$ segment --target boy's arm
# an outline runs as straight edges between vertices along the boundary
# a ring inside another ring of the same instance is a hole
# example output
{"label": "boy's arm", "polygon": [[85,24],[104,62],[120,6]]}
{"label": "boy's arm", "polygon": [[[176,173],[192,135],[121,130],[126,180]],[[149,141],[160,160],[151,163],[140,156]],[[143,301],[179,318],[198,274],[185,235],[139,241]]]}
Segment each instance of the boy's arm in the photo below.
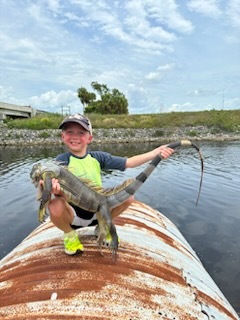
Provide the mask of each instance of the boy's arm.
{"label": "boy's arm", "polygon": [[173,149],[169,148],[165,145],[160,146],[146,153],[140,154],[126,159],[126,168],[133,168],[143,164],[152,160],[155,156],[160,154],[163,159],[166,159],[172,155],[174,151]]}

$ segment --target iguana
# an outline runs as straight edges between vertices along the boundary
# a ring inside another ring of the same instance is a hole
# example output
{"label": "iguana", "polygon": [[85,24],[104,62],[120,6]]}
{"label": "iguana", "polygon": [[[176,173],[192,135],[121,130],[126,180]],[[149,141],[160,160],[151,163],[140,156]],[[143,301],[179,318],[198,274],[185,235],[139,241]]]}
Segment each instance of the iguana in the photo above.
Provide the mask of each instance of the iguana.
{"label": "iguana", "polygon": [[[111,210],[121,204],[129,198],[139,189],[159,163],[161,160],[161,154],[159,154],[149,163],[145,170],[140,173],[137,177],[127,180],[120,185],[113,188],[103,189],[92,185],[88,182],[80,178],[75,176],[68,170],[57,163],[52,161],[43,164],[39,163],[34,165],[31,171],[30,176],[34,184],[38,189],[38,200],[40,200],[39,217],[39,221],[42,222],[46,215],[46,206],[51,198],[52,178],[57,178],[60,184],[60,188],[64,194],[67,201],[88,211],[92,212],[96,212],[99,226],[98,244],[101,250],[103,242],[106,236],[106,230],[109,230],[112,240],[110,244],[110,248],[115,259],[118,248],[118,238],[115,226],[112,221]],[[173,148],[181,146],[192,146],[199,152],[201,163],[202,174],[203,176],[203,160],[199,148],[189,140],[182,140],[182,141],[169,144],[168,147]],[[198,197],[199,197],[202,181],[202,175],[201,177],[199,192]],[[43,186],[40,186],[39,180],[44,180]]]}

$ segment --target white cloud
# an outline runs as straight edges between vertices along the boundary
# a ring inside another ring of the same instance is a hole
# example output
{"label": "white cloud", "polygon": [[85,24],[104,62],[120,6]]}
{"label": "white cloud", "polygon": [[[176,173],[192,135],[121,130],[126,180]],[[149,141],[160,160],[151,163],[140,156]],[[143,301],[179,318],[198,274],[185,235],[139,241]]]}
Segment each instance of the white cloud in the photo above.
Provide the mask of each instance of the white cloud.
{"label": "white cloud", "polygon": [[44,12],[39,4],[31,4],[27,7],[27,11],[32,19],[36,22],[42,25],[43,28],[47,26],[45,25],[48,25],[49,21],[50,20],[46,18],[48,17],[44,15]]}
{"label": "white cloud", "polygon": [[[141,1],[135,2],[137,1],[129,1],[126,5],[127,12],[127,16],[124,21],[125,26],[131,33],[134,37],[138,37],[146,39],[153,41],[172,42],[176,38],[173,33],[163,29],[160,23],[152,23],[154,22],[149,18],[155,14],[149,14],[148,10],[147,1],[143,2]],[[156,17],[154,17],[154,18],[156,22]],[[156,8],[151,8],[154,9]]]}
{"label": "white cloud", "polygon": [[229,0],[227,6],[227,14],[230,20],[231,24],[235,27],[239,28],[240,26],[240,0]]}
{"label": "white cloud", "polygon": [[61,8],[60,1],[58,0],[46,0],[46,3],[48,7],[53,13],[58,14],[60,12]]}
{"label": "white cloud", "polygon": [[156,71],[148,73],[145,77],[146,80],[160,80],[166,75],[168,71],[172,70],[174,68],[174,64],[164,64],[166,65],[159,66]]}
{"label": "white cloud", "polygon": [[214,96],[212,95],[216,96],[220,91],[222,94],[222,90],[216,89],[195,89],[195,90],[187,92],[187,94],[188,96],[199,97]]}
{"label": "white cloud", "polygon": [[239,42],[240,0],[207,0],[190,0],[186,2],[171,0],[160,1],[152,0],[124,0],[120,1],[94,0],[44,0],[40,1],[24,0],[1,0],[0,5],[1,18],[0,23],[0,101],[25,105],[31,104],[35,107],[59,112],[62,105],[71,105],[71,108],[82,108],[79,100],[76,96],[76,89],[82,86],[91,91],[91,81],[107,84],[109,88],[117,88],[126,95],[129,101],[129,109],[131,113],[158,112],[164,105],[164,111],[187,108],[192,109],[199,109],[220,104],[220,94],[214,88],[221,85],[225,74],[228,90],[226,95],[232,106],[236,108],[239,95]]}
{"label": "white cloud", "polygon": [[128,85],[128,92],[131,93],[136,94],[141,93],[145,93],[145,91],[144,87],[140,86],[135,85],[137,84],[131,83]]}
{"label": "white cloud", "polygon": [[[166,50],[172,50],[171,43],[176,40],[176,35],[174,32],[180,33],[191,32],[193,29],[191,22],[183,18],[177,10],[177,7],[175,1],[169,0],[162,3],[161,6],[157,5],[154,1],[133,0],[131,1],[124,1],[122,5],[116,5],[116,3],[111,6],[105,1],[94,2],[93,7],[91,1],[72,1],[76,6],[78,10],[83,10],[85,16],[77,22],[90,28],[98,29],[102,35],[110,36],[117,40],[140,49],[141,48],[144,50],[148,48],[156,53],[160,53]],[[65,17],[74,18],[75,21],[77,13],[68,12],[65,13]]]}
{"label": "white cloud", "polygon": [[185,102],[187,103],[179,104],[175,103],[170,106],[168,110],[170,112],[175,112],[190,111],[194,110],[194,104],[189,102]]}
{"label": "white cloud", "polygon": [[191,22],[183,17],[179,11],[176,1],[172,0],[166,0],[161,2],[161,5],[154,0],[143,0],[139,1],[128,1],[128,8],[130,8],[130,12],[135,16],[135,13],[142,18],[144,17],[149,20],[153,23],[157,24],[163,27],[163,26],[175,31],[178,33],[188,33],[193,31],[193,26]]}
{"label": "white cloud", "polygon": [[218,0],[190,0],[187,5],[190,10],[193,11],[200,13],[206,16],[208,16],[212,18],[219,18],[222,14],[222,12],[220,8],[220,1]]}
{"label": "white cloud", "polygon": [[150,0],[148,1],[149,5],[149,12],[151,12],[151,15],[157,19],[157,20],[165,25],[167,25],[170,29],[174,30],[178,33],[190,33],[192,32],[194,28],[192,22],[183,17],[180,12],[178,6],[174,0],[167,0],[163,2],[162,2],[161,6],[154,0]]}
{"label": "white cloud", "polygon": [[14,91],[12,87],[5,87],[0,85],[0,101],[3,102],[7,100],[9,101],[14,93]]}
{"label": "white cloud", "polygon": [[[171,105],[168,109],[169,112],[188,112],[195,111],[197,106],[195,103],[187,102],[186,102],[182,104],[176,104],[176,103]],[[210,110],[214,109],[214,106],[211,104],[206,104],[203,106],[204,110]]]}
{"label": "white cloud", "polygon": [[56,110],[60,113],[61,112],[61,108],[64,107],[70,106],[71,108],[71,112],[73,112],[82,110],[82,106],[80,100],[77,96],[77,93],[70,90],[62,91],[58,92],[58,93],[52,90],[42,94],[39,96],[34,96],[29,98],[29,104],[33,107],[37,109],[41,109],[47,111],[54,112],[54,110]]}

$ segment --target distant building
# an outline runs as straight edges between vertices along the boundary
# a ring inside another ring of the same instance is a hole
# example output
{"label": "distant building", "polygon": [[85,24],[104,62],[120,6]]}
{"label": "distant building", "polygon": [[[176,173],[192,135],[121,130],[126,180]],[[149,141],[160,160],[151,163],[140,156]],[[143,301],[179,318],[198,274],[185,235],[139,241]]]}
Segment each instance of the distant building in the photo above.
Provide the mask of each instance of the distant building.
{"label": "distant building", "polygon": [[0,102],[0,121],[2,121],[8,117],[13,118],[30,118],[35,116],[37,112],[38,111],[30,106],[23,106],[12,104],[7,103],[3,102]]}

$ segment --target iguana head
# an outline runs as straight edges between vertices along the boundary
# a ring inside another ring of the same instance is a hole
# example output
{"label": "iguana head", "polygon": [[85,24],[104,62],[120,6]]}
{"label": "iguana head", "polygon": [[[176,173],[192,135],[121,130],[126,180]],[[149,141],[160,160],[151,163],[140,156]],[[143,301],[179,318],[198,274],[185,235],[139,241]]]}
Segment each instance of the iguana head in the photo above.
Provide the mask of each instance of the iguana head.
{"label": "iguana head", "polygon": [[57,177],[59,174],[60,170],[60,166],[57,164],[53,162],[48,162],[43,164],[39,163],[38,163],[33,166],[31,171],[30,173],[30,177],[32,180],[32,182],[35,186],[36,188],[38,185],[40,180],[44,180],[45,174],[47,173],[51,175],[53,176],[51,177]]}
{"label": "iguana head", "polygon": [[37,187],[40,179],[41,179],[42,171],[42,167],[41,163],[39,163],[35,164],[32,168],[32,169],[30,173],[30,178],[32,179],[32,183]]}

